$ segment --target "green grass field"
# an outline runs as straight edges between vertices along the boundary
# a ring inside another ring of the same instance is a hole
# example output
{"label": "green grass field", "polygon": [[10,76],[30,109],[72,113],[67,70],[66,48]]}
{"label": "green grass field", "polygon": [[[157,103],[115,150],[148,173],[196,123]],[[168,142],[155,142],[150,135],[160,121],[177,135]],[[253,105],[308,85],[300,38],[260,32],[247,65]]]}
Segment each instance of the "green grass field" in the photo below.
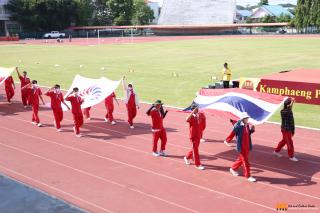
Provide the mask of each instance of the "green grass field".
{"label": "green grass field", "polygon": [[[40,85],[52,85],[58,82],[64,88],[69,88],[74,75],[78,73],[85,76],[94,78],[104,76],[113,79],[119,79],[124,75],[128,76],[129,81],[133,81],[142,100],[150,102],[160,98],[167,104],[182,107],[189,105],[200,87],[212,83],[211,76],[221,77],[222,63],[228,62],[233,72],[233,79],[243,76],[252,77],[257,77],[263,74],[302,67],[307,68],[320,68],[320,38],[215,38],[213,39],[146,43],[105,45],[97,46],[56,46],[28,45],[12,45],[0,46],[0,66],[18,66],[28,71],[32,79],[37,79]],[[320,128],[320,106],[297,104],[294,110],[297,124],[312,127]],[[278,113],[270,120],[279,121]],[[173,72],[177,73],[180,77],[172,77]],[[61,66],[54,67],[55,63]],[[121,91],[118,96],[123,96]],[[134,69],[133,73],[128,69]],[[105,66],[105,70],[100,69]]]}

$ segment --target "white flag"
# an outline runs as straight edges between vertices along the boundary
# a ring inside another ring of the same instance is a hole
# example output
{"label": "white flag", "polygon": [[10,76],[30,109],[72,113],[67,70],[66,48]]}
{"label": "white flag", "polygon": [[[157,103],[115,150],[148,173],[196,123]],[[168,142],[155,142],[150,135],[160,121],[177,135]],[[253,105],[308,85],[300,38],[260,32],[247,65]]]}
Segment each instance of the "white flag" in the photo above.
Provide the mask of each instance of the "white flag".
{"label": "white flag", "polygon": [[7,77],[8,78],[10,76],[13,71],[14,71],[15,67],[9,68],[0,67],[0,86],[3,84]]}
{"label": "white flag", "polygon": [[[121,80],[117,81],[113,81],[104,77],[98,78],[100,79],[95,79],[83,77],[79,75],[76,75],[70,88],[65,96],[65,98],[71,93],[74,87],[78,87],[79,89],[79,95],[84,99],[84,103],[81,106],[82,109],[90,107],[95,105],[103,101],[107,97],[114,92],[119,85],[121,81]],[[66,106],[62,105],[64,111],[67,111]],[[70,107],[70,102],[66,102]]]}

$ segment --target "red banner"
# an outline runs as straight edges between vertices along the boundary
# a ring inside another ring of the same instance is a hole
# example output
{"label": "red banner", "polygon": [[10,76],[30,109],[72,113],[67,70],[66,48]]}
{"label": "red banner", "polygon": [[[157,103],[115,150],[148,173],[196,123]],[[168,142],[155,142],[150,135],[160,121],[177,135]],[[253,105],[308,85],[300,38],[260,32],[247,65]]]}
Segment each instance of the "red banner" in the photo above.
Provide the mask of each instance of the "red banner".
{"label": "red banner", "polygon": [[282,81],[277,80],[261,79],[260,83],[258,84],[257,91],[265,93],[267,93],[285,96],[294,97],[298,103],[312,104],[316,105],[320,105],[320,81],[319,84],[313,83],[302,82]]}

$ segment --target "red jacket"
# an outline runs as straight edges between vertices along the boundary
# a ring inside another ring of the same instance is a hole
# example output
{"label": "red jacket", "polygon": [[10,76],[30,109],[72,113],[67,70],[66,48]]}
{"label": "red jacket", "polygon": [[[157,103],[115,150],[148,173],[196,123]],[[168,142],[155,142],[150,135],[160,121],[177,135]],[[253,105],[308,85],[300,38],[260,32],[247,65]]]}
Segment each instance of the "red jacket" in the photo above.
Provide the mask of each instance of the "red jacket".
{"label": "red jacket", "polygon": [[108,107],[113,107],[113,100],[116,96],[114,92],[111,94],[107,97],[106,96],[105,102],[105,106]]}
{"label": "red jacket", "polygon": [[5,88],[12,88],[13,86],[14,81],[13,80],[12,76],[9,76],[5,81]]}
{"label": "red jacket", "polygon": [[35,88],[37,89],[32,89],[30,90],[30,94],[29,99],[31,104],[34,105],[39,105],[39,96],[42,95],[41,89],[39,88]]}
{"label": "red jacket", "polygon": [[45,93],[45,95],[50,97],[51,101],[51,108],[54,109],[60,109],[61,107],[61,102],[63,101],[63,97],[62,93],[60,93],[58,94],[52,91],[50,92]]}
{"label": "red jacket", "polygon": [[70,96],[66,98],[66,100],[71,102],[72,109],[72,113],[75,114],[82,114],[81,107],[82,102],[83,104],[83,100],[82,98],[78,96],[79,97],[72,96]]}
{"label": "red jacket", "polygon": [[20,75],[19,74],[19,78],[21,83],[21,88],[30,83],[30,79],[28,77],[24,77]]}
{"label": "red jacket", "polygon": [[152,119],[152,129],[155,130],[160,130],[164,128],[163,125],[163,118],[160,111],[155,108],[151,110],[150,115]]}
{"label": "red jacket", "polygon": [[201,126],[200,124],[201,122],[199,114],[197,115],[193,114],[188,122],[189,123],[189,127],[190,139],[194,140],[199,139],[200,141],[201,135]]}

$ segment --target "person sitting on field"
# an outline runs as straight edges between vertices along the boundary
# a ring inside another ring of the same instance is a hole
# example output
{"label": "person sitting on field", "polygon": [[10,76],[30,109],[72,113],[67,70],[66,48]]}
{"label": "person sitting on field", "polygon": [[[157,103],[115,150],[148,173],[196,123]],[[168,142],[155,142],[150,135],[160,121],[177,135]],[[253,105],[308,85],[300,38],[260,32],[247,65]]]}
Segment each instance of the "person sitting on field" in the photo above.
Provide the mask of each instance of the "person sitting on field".
{"label": "person sitting on field", "polygon": [[293,114],[292,109],[292,107],[295,101],[296,100],[292,98],[288,98],[284,103],[284,107],[281,111],[281,125],[282,139],[274,151],[273,154],[278,157],[283,157],[280,153],[281,149],[287,144],[287,148],[289,159],[294,162],[298,162],[298,160],[294,155],[294,147],[292,137],[294,136],[295,132],[295,126]]}
{"label": "person sitting on field", "polygon": [[231,79],[231,71],[229,67],[228,68],[228,63],[224,63],[223,67],[224,66],[222,73],[223,73],[222,79],[224,88],[229,88],[229,86],[230,88],[229,83]]}

